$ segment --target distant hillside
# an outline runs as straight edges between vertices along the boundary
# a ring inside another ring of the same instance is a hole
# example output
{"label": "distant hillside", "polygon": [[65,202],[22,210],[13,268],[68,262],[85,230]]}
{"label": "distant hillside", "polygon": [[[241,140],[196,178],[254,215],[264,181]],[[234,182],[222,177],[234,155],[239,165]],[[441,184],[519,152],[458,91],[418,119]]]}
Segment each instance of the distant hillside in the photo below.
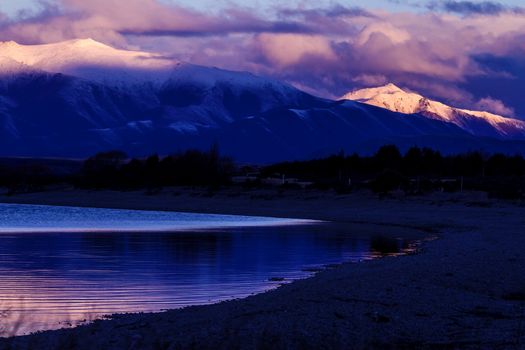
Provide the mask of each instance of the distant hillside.
{"label": "distant hillside", "polygon": [[[416,145],[432,147],[448,152],[460,152],[477,149],[509,153],[524,152],[524,122],[483,113],[458,110],[426,100],[393,86],[364,95],[358,92],[348,96],[359,101],[379,105],[383,108],[352,101],[331,101],[312,96],[282,82],[243,72],[234,72],[182,63],[155,54],[121,50],[87,39],[44,45],[22,45],[12,42],[0,43],[0,157],[86,157],[100,151],[119,149],[133,156],[143,156],[155,153],[166,154],[191,148],[208,149],[211,144],[218,143],[223,153],[248,162],[270,162],[288,159],[302,159],[334,153],[342,149],[348,152],[372,152],[383,144],[392,143],[404,148]],[[399,108],[370,102],[383,95],[393,99],[397,107],[398,96],[409,96],[411,103]]]}

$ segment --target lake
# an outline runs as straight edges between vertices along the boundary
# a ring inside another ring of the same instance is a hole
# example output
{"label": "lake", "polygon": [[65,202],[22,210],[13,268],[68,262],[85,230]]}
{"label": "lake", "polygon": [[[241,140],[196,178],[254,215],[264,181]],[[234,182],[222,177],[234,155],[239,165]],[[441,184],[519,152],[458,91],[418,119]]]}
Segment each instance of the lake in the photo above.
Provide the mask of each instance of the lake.
{"label": "lake", "polygon": [[192,305],[206,304],[229,299],[243,297],[270,289],[299,278],[305,278],[324,266],[344,262],[356,262],[414,251],[420,237],[402,232],[394,236],[354,225],[329,223],[316,221],[223,215],[193,214],[184,213],[0,204],[0,335],[5,336],[74,325],[108,314],[128,312],[152,312]]}

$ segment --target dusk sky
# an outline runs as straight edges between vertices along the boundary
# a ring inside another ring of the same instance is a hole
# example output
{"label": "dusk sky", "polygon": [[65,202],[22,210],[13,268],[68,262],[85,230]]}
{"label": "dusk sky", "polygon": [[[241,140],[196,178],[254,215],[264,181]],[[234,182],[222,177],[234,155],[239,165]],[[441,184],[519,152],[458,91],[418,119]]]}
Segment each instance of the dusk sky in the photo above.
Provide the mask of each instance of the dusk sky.
{"label": "dusk sky", "polygon": [[117,47],[159,52],[178,60],[236,70],[243,70],[284,80],[311,93],[333,98],[359,87],[380,85],[391,82],[460,107],[486,110],[507,116],[525,119],[525,100],[522,95],[525,84],[525,8],[520,0],[494,1],[419,1],[415,0],[331,1],[237,1],[186,0],[182,1],[138,0],[54,0],[44,1],[22,0],[1,0],[0,5],[0,40],[31,44],[54,42],[76,38],[92,38]]}

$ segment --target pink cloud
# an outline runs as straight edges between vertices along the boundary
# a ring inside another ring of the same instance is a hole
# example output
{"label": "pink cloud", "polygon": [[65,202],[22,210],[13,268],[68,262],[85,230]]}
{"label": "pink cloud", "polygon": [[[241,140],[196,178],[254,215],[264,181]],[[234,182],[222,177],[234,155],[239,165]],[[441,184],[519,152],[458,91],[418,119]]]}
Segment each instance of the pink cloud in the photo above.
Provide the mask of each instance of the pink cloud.
{"label": "pink cloud", "polygon": [[166,4],[157,0],[57,0],[58,4],[44,6],[42,12],[13,21],[0,15],[0,39],[21,41],[27,43],[41,43],[88,37],[113,45],[160,52],[178,59],[235,70],[246,70],[283,79],[306,90],[326,96],[338,96],[356,87],[392,81],[439,99],[460,104],[467,108],[477,106],[481,97],[491,95],[495,97],[489,102],[485,101],[486,108],[508,112],[496,102],[505,98],[487,93],[475,96],[466,85],[474,77],[505,79],[520,79],[504,69],[494,69],[480,63],[478,57],[488,55],[503,58],[525,58],[525,14],[515,11],[500,12],[497,16],[483,15],[462,17],[445,13],[394,13],[336,6],[323,9],[287,8],[276,8],[273,18],[264,17],[252,9],[233,7],[215,15]]}
{"label": "pink cloud", "polygon": [[475,105],[479,110],[491,112],[500,115],[510,117],[514,117],[515,113],[513,109],[507,106],[500,100],[489,97],[486,97],[479,100]]}
{"label": "pink cloud", "polygon": [[126,42],[126,36],[132,35],[145,36],[206,36],[225,35],[233,33],[284,33],[307,32],[311,30],[307,26],[297,22],[277,21],[268,21],[254,15],[250,10],[234,8],[223,11],[219,16],[213,16],[178,6],[165,4],[157,0],[58,0],[58,6],[47,3],[41,13],[34,16],[11,22],[4,20],[0,33],[0,37],[27,43],[40,43],[53,42],[70,39],[90,37],[108,43],[122,44]]}
{"label": "pink cloud", "polygon": [[306,57],[315,57],[322,61],[335,61],[337,58],[335,53],[331,46],[331,42],[325,37],[319,35],[315,36],[300,34],[271,34],[266,33],[256,36],[255,41],[261,52],[271,63],[279,67],[285,67],[297,64]]}
{"label": "pink cloud", "polygon": [[384,85],[388,83],[388,79],[386,76],[379,74],[361,74],[352,79],[352,81],[367,87],[374,87]]}

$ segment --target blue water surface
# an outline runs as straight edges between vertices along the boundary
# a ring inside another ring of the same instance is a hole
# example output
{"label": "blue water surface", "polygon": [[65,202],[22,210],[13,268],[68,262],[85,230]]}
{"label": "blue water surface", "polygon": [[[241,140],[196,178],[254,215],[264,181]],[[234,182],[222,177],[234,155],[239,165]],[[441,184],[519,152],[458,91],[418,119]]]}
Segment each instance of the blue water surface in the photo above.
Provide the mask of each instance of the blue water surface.
{"label": "blue water surface", "polygon": [[0,310],[9,310],[0,327],[0,335],[24,334],[32,331],[73,325],[108,314],[127,312],[156,311],[243,297],[275,287],[282,283],[309,276],[315,270],[327,264],[362,261],[388,255],[394,255],[413,250],[417,240],[405,237],[384,237],[380,231],[364,232],[346,224],[338,224],[300,220],[237,216],[42,206],[0,204]]}

